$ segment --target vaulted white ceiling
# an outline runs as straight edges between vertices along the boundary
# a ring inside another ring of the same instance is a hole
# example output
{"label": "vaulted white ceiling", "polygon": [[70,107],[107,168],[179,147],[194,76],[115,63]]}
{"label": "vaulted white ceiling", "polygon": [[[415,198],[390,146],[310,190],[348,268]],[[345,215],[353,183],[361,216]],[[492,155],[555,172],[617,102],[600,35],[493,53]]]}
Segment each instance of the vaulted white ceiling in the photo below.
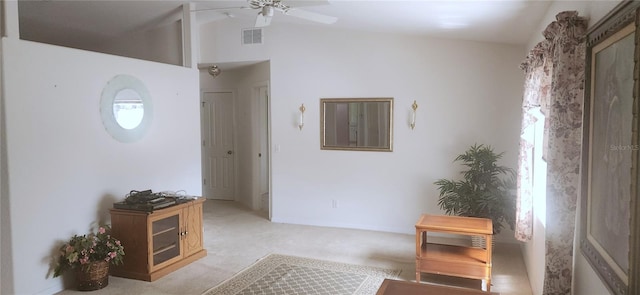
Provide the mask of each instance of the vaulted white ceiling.
{"label": "vaulted white ceiling", "polygon": [[[434,36],[459,39],[516,44],[525,44],[536,30],[539,23],[550,5],[552,1],[528,0],[443,0],[439,1],[427,0],[385,0],[379,1],[367,0],[281,0],[287,5],[307,11],[338,17],[338,22],[329,25],[317,23],[276,12],[273,18],[273,23],[289,23],[293,25],[311,25],[335,28]],[[19,0],[21,30],[37,33],[39,28],[43,34],[58,34],[62,37],[69,38],[77,32],[83,36],[113,36],[154,26],[173,18],[181,12],[182,1],[158,0],[125,1],[121,0]],[[229,17],[246,18],[248,23],[252,23],[259,10],[249,9],[247,0],[200,0],[194,2],[195,10],[202,10],[196,13],[197,22],[225,21]]]}
{"label": "vaulted white ceiling", "polygon": [[[374,1],[370,0],[292,1],[283,0],[288,6],[339,18],[336,23],[322,26],[370,31],[434,36],[470,40],[517,44],[525,44],[534,32],[552,1],[526,0],[393,0]],[[196,3],[196,9],[216,8],[219,10],[206,10],[197,13],[200,22],[219,21],[230,16],[253,19],[259,11],[248,9],[221,9],[225,7],[237,7],[248,6],[244,0],[235,1],[201,1]],[[276,12],[272,21],[319,25],[312,22]]]}

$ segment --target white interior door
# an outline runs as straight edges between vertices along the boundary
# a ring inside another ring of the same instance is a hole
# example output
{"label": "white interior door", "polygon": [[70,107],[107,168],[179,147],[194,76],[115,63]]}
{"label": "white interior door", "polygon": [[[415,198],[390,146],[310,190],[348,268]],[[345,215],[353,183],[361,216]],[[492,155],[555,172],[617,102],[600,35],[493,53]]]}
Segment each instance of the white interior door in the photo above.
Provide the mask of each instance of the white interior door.
{"label": "white interior door", "polygon": [[235,171],[233,135],[233,93],[229,92],[203,92],[202,107],[203,173],[203,191],[206,198],[214,199],[235,200]]}
{"label": "white interior door", "polygon": [[260,87],[259,91],[260,111],[260,142],[260,151],[259,155],[260,159],[260,194],[269,194],[269,160],[268,121],[268,89],[265,85],[265,87]]}
{"label": "white interior door", "polygon": [[252,99],[254,103],[254,115],[255,119],[252,140],[255,145],[256,161],[252,161],[252,208],[261,212],[271,219],[270,173],[270,126],[269,122],[270,118],[269,109],[269,91],[268,84],[264,83],[259,85],[254,85],[252,91]]}

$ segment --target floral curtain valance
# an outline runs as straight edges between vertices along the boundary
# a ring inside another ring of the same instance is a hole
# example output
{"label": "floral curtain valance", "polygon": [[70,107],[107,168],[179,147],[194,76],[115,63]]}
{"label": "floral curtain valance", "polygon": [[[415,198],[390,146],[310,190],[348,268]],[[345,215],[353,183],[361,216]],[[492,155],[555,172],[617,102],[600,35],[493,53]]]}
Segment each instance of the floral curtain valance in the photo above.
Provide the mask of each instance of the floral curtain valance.
{"label": "floral curtain valance", "polygon": [[528,109],[537,107],[541,107],[543,113],[546,113],[549,101],[549,90],[551,85],[550,81],[552,68],[552,63],[550,59],[549,50],[550,45],[548,40],[544,40],[536,45],[530,52],[520,66],[521,69],[525,71],[525,89],[523,99],[523,109]]}

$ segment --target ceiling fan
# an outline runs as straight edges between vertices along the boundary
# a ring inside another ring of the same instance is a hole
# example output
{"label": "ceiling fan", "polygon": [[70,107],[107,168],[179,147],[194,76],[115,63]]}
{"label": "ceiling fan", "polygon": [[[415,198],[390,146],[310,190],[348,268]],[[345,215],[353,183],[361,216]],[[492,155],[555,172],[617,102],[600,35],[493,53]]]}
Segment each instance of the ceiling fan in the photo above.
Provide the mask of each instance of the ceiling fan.
{"label": "ceiling fan", "polygon": [[[338,21],[336,17],[326,15],[291,7],[285,4],[280,0],[247,0],[250,7],[234,7],[241,9],[251,9],[258,10],[258,12],[255,23],[255,27],[264,27],[269,26],[273,17],[276,10],[286,15],[292,16],[324,24],[332,24]],[[220,10],[235,9],[233,8],[206,8],[204,9],[198,9],[195,11],[214,10]]]}

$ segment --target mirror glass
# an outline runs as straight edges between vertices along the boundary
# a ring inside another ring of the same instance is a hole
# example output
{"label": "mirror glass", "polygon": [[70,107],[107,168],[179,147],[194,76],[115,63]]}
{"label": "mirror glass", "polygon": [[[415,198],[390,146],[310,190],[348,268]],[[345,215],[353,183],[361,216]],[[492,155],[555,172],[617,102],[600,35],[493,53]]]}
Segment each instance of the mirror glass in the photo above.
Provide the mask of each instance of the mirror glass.
{"label": "mirror glass", "polygon": [[134,142],[142,138],[148,129],[151,123],[153,112],[153,107],[148,90],[142,82],[133,76],[125,75],[117,75],[109,81],[103,90],[100,105],[100,111],[104,127],[109,134],[118,141],[127,143]]}
{"label": "mirror glass", "polygon": [[377,151],[392,151],[393,98],[363,98],[341,99],[327,99],[321,99],[320,111],[321,109],[321,149],[346,150]]}
{"label": "mirror glass", "polygon": [[114,99],[113,106],[113,112],[116,122],[123,128],[128,130],[133,129],[140,125],[144,116],[144,105],[141,97],[139,93],[129,88],[118,91]]}

